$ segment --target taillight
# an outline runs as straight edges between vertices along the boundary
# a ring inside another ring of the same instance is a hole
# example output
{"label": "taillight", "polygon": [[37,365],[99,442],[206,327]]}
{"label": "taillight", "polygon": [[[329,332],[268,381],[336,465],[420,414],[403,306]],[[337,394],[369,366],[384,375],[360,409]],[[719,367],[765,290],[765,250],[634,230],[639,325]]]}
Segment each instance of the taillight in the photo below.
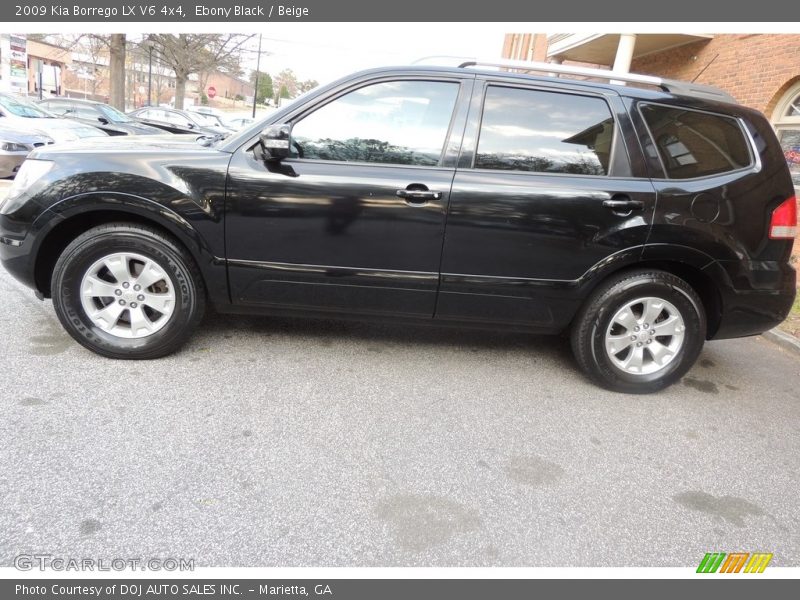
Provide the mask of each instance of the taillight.
{"label": "taillight", "polygon": [[793,196],[786,200],[775,209],[772,214],[769,231],[769,239],[794,239],[797,235],[798,231],[797,222],[797,198]]}

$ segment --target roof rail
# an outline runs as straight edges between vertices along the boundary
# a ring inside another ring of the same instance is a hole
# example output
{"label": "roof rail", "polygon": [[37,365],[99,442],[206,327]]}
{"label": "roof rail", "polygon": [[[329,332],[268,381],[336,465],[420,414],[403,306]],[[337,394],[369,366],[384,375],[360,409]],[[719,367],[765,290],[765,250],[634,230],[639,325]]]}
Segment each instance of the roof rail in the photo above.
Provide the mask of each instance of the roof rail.
{"label": "roof rail", "polygon": [[[486,60],[470,59],[460,63],[458,68],[465,68],[474,66],[483,67],[495,67],[526,71],[540,72],[558,76],[562,74],[596,78],[618,82],[628,82],[654,86],[670,93],[732,103],[736,103],[735,99],[726,92],[716,87],[688,82],[666,79],[654,76],[630,73],[624,73],[595,68],[552,63],[503,59],[494,59]],[[454,57],[440,57],[444,58],[456,58]]]}

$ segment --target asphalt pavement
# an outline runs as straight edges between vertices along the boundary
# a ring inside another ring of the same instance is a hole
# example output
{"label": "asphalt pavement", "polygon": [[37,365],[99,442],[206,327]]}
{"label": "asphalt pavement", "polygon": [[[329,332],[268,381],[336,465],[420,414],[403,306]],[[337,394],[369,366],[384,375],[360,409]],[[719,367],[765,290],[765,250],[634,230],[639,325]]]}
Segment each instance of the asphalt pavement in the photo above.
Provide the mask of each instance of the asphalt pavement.
{"label": "asphalt pavement", "polygon": [[652,396],[619,395],[596,388],[577,371],[564,339],[527,335],[343,322],[210,316],[183,351],[162,360],[134,362],[102,359],[79,346],[61,330],[49,301],[43,302],[0,269],[0,391],[0,565],[10,566],[19,554],[48,554],[62,557],[195,559],[197,566],[693,566],[709,551],[773,551],[773,565],[800,566],[800,358],[761,338],[708,343],[694,370],[680,384]]}

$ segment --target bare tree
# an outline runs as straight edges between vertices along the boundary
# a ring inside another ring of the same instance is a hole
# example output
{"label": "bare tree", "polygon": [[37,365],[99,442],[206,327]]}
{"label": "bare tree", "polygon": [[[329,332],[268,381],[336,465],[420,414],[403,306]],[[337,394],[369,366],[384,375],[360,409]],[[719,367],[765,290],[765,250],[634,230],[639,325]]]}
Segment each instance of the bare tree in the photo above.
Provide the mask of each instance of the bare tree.
{"label": "bare tree", "polygon": [[220,70],[236,75],[241,73],[239,56],[243,46],[252,36],[240,34],[152,34],[147,37],[155,43],[155,52],[160,62],[172,69],[175,75],[175,108],[183,108],[186,91],[186,84],[190,75]]}
{"label": "bare tree", "polygon": [[110,34],[109,49],[110,59],[109,68],[110,90],[110,104],[121,111],[125,111],[125,72],[126,34]]}
{"label": "bare tree", "polygon": [[88,50],[92,60],[97,60],[107,49],[109,57],[109,103],[116,108],[125,111],[126,69],[126,50],[127,38],[126,34],[86,34],[77,37],[74,42]]}

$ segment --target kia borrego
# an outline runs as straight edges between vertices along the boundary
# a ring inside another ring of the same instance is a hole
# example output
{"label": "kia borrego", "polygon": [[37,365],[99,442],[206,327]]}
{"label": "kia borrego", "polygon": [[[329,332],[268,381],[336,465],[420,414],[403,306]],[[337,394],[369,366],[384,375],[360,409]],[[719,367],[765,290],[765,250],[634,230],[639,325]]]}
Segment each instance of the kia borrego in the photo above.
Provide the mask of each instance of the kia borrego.
{"label": "kia borrego", "polygon": [[577,363],[592,380],[612,390],[638,393],[656,391],[680,379],[695,362],[705,341],[756,335],[784,320],[795,298],[796,274],[789,261],[797,229],[796,194],[781,147],[767,118],[715,88],[630,74],[612,74],[629,85],[610,83],[608,71],[549,64],[502,61],[481,65],[471,61],[457,67],[403,67],[364,71],[317,89],[241,132],[224,137],[168,136],[36,148],[26,160],[0,210],[0,258],[8,271],[43,298],[49,297],[64,328],[79,343],[105,357],[152,359],[176,351],[197,327],[207,304],[219,311],[393,319],[569,335]]}

